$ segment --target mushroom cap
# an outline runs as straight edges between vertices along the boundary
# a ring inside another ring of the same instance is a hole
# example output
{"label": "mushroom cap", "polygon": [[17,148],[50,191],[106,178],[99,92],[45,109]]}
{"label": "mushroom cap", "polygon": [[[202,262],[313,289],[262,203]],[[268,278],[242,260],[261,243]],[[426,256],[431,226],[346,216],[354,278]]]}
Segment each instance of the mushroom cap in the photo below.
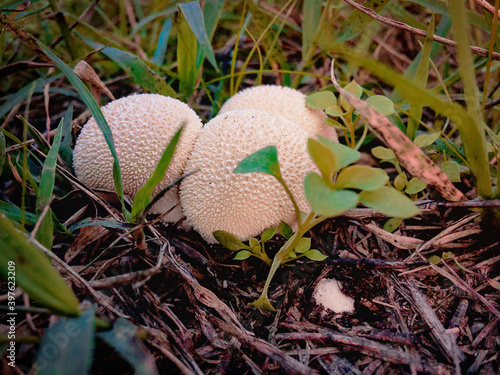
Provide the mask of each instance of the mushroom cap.
{"label": "mushroom cap", "polygon": [[[121,168],[124,193],[133,197],[146,182],[154,170],[165,149],[180,126],[185,125],[164,179],[155,189],[153,196],[181,176],[186,161],[202,126],[201,121],[194,111],[185,104],[176,99],[156,94],[139,94],[122,98],[111,102],[101,109],[111,130],[119,163]],[[79,180],[89,187],[111,191],[115,191],[112,168],[113,164],[112,156],[101,131],[97,125],[95,119],[91,118],[84,126],[76,142],[73,157],[75,171]],[[178,204],[178,189],[174,186],[149,212],[162,213]],[[181,213],[180,208],[167,221],[177,221]]]}
{"label": "mushroom cap", "polygon": [[243,241],[260,234],[266,229],[279,224],[282,220],[292,225],[296,220],[293,205],[284,189],[274,176],[263,173],[250,173],[236,174],[232,172],[242,160],[251,154],[269,145],[276,145],[282,176],[295,198],[301,211],[307,212],[310,208],[304,194],[303,183],[305,175],[309,172],[317,170],[307,151],[308,134],[296,124],[282,117],[271,113],[254,110],[240,110],[223,113],[213,118],[201,131],[186,165],[185,172],[198,171],[182,180],[180,188],[180,197],[182,209],[188,221],[202,236],[209,243],[217,242],[212,233],[217,230],[222,230],[232,233]]}
{"label": "mushroom cap", "polygon": [[275,85],[261,85],[244,89],[227,100],[220,110],[220,114],[235,110],[248,109],[255,109],[276,114],[284,117],[294,122],[306,131],[310,137],[316,137],[318,135],[328,137],[338,142],[338,138],[335,129],[325,124],[326,114],[321,110],[307,107],[305,101],[305,96],[302,92],[288,87]]}

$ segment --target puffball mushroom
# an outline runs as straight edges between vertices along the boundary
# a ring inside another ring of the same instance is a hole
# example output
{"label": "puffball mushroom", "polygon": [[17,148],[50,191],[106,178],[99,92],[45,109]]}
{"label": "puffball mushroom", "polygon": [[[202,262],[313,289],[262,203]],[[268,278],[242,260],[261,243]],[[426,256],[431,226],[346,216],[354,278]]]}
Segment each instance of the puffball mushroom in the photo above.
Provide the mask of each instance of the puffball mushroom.
{"label": "puffball mushroom", "polygon": [[[155,189],[153,196],[180,177],[189,154],[202,127],[202,122],[193,110],[179,100],[156,94],[139,94],[122,98],[111,102],[101,109],[111,130],[119,163],[121,168],[124,193],[133,197],[146,182],[155,168],[165,149],[181,125],[185,125],[164,179]],[[84,126],[77,140],[73,155],[75,172],[79,180],[89,187],[111,191],[115,191],[112,168],[113,164],[112,156],[101,131],[92,117]],[[163,213],[178,205],[165,219],[173,222],[179,220],[182,216],[178,201],[178,187],[173,187],[151,208],[150,213]]]}
{"label": "puffball mushroom", "polygon": [[212,233],[217,230],[227,231],[235,235],[243,241],[260,234],[266,229],[279,224],[281,219],[291,225],[296,221],[293,205],[281,184],[273,176],[263,173],[252,173],[236,174],[232,172],[242,160],[251,154],[269,145],[276,145],[282,176],[297,201],[300,210],[308,212],[310,208],[304,195],[303,186],[304,176],[311,171],[317,170],[307,151],[308,134],[296,124],[280,116],[256,110],[240,110],[223,113],[213,118],[201,131],[186,165],[185,173],[196,171],[181,182],[180,191],[181,206],[189,224],[209,243],[217,242]]}
{"label": "puffball mushroom", "polygon": [[354,300],[342,293],[339,282],[334,279],[322,279],[317,285],[313,293],[313,297],[316,303],[317,304],[324,309],[324,312],[331,311],[338,314],[347,313],[354,313]]}
{"label": "puffball mushroom", "polygon": [[275,85],[261,85],[248,88],[241,91],[227,100],[220,110],[220,114],[235,110],[248,109],[255,109],[276,114],[284,117],[294,122],[307,132],[311,138],[315,138],[319,135],[338,141],[338,138],[335,129],[325,124],[326,116],[322,110],[307,107],[305,101],[305,95],[299,91],[288,87]]}

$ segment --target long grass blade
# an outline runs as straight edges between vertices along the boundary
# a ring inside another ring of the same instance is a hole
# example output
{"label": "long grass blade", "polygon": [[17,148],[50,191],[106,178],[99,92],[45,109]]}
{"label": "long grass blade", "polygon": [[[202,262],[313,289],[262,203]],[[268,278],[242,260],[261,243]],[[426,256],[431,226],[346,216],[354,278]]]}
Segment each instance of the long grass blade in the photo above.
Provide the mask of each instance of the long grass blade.
{"label": "long grass blade", "polygon": [[304,60],[307,55],[312,42],[320,24],[322,4],[322,0],[304,0],[303,5],[302,37],[302,56]]}
{"label": "long grass blade", "polygon": [[46,256],[46,255],[34,246],[14,225],[4,214],[0,214],[0,255],[0,275],[5,279],[9,276],[9,272],[12,272],[12,266],[14,267],[16,284],[29,294],[28,295],[39,303],[49,308],[55,312],[68,316],[76,316],[80,313],[79,303],[76,297]]}
{"label": "long grass blade", "polygon": [[179,82],[179,92],[185,97],[189,96],[194,90],[198,73],[196,66],[197,46],[197,41],[196,37],[188,23],[184,14],[180,11],[178,22],[175,24],[178,32],[177,45],[177,58]]}
{"label": "long grass blade", "polygon": [[167,48],[169,38],[172,25],[172,19],[168,18],[163,24],[162,28],[154,55],[152,59],[153,63],[159,66],[162,66]]}

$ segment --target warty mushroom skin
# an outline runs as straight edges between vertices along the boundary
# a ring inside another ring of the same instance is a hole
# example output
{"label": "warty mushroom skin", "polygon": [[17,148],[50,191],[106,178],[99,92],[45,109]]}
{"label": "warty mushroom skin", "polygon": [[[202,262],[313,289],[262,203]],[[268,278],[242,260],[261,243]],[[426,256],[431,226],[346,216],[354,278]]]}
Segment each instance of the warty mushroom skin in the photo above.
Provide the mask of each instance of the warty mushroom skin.
{"label": "warty mushroom skin", "polygon": [[283,187],[273,176],[263,173],[250,173],[238,174],[232,173],[239,162],[251,154],[269,145],[277,145],[278,157],[283,178],[293,194],[301,210],[307,213],[310,208],[303,192],[303,181],[306,174],[317,169],[307,152],[308,134],[296,124],[280,116],[256,110],[239,110],[220,114],[207,123],[200,133],[186,165],[185,172],[198,171],[182,180],[180,188],[181,206],[188,221],[208,243],[216,243],[212,233],[217,230],[222,230],[232,233],[242,240],[259,235],[267,228],[278,225],[282,219],[289,224],[296,222],[293,206]]}
{"label": "warty mushroom skin", "polygon": [[[109,103],[101,109],[111,130],[122,173],[124,193],[133,197],[147,181],[176,131],[184,124],[184,128],[164,180],[156,187],[153,196],[181,176],[183,169],[192,147],[202,127],[201,121],[194,111],[179,100],[156,94],[139,94],[122,98]],[[81,182],[92,188],[115,191],[112,172],[113,162],[112,156],[103,135],[92,117],[84,126],[76,142],[73,156],[76,175]],[[178,201],[178,189],[176,185],[149,211],[153,213],[162,213],[178,205],[166,218],[167,221],[178,221],[182,216]]]}
{"label": "warty mushroom skin", "polygon": [[312,109],[306,106],[305,101],[305,95],[299,91],[288,87],[275,85],[261,85],[248,88],[241,91],[229,98],[219,111],[220,114],[235,110],[248,109],[255,109],[273,113],[284,117],[295,123],[305,130],[311,138],[316,138],[317,134],[338,141],[338,137],[336,133],[335,129],[325,124],[326,115],[320,109]]}

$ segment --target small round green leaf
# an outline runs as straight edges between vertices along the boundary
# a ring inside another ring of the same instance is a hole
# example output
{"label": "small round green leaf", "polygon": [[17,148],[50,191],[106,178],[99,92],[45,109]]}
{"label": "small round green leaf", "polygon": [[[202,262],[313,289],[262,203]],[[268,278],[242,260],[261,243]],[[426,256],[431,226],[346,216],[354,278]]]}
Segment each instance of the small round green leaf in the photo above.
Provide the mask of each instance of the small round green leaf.
{"label": "small round green leaf", "polygon": [[460,165],[457,163],[453,161],[446,161],[439,165],[439,166],[441,170],[445,173],[451,182],[453,182],[457,183],[461,181],[460,176]]}
{"label": "small round green leaf", "polygon": [[329,138],[318,136],[318,141],[329,149],[333,155],[336,164],[335,169],[337,171],[354,162],[358,160],[362,156],[359,152],[337,142],[336,142]]}
{"label": "small round green leaf", "polygon": [[279,227],[279,231],[282,236],[287,240],[292,237],[294,233],[292,228],[286,223],[282,220],[281,221]]}
{"label": "small round green leaf", "polygon": [[407,177],[405,172],[402,172],[398,174],[394,181],[394,185],[397,190],[401,191],[406,187],[407,181],[408,183]]}
{"label": "small round green leaf", "polygon": [[327,125],[332,127],[336,129],[340,129],[342,130],[347,129],[346,126],[343,125],[334,119],[330,118],[326,118],[324,122]]}
{"label": "small round green leaf", "polygon": [[253,237],[249,239],[249,244],[250,248],[255,252],[256,250],[257,252],[260,251],[260,245],[259,241],[255,238],[254,239]]}
{"label": "small round green leaf", "polygon": [[373,148],[371,151],[373,156],[377,158],[382,160],[386,160],[395,159],[396,157],[394,153],[391,149],[381,146],[380,146]]}
{"label": "small round green leaf", "polygon": [[340,107],[336,105],[333,105],[326,108],[325,113],[330,116],[334,117],[338,117],[343,115],[344,113]]}
{"label": "small round green leaf", "polygon": [[219,230],[219,231],[212,232],[216,240],[223,246],[232,251],[238,251],[244,249],[251,249],[250,247],[246,245],[239,239],[234,235],[228,232]]}
{"label": "small round green leaf", "polygon": [[376,111],[385,116],[395,113],[394,107],[394,103],[388,98],[384,96],[379,95],[375,95],[370,97],[365,101],[369,104],[369,105],[375,109]]}
{"label": "small round green leaf", "polygon": [[253,254],[249,251],[247,250],[243,250],[241,251],[240,251],[235,255],[234,260],[244,260],[250,257]]}
{"label": "small round green leaf", "polygon": [[295,248],[295,252],[298,253],[303,253],[309,250],[311,246],[311,238],[302,238],[299,242],[297,246]]}
{"label": "small round green leaf", "polygon": [[412,217],[420,213],[420,212],[413,202],[405,195],[390,187],[385,186],[373,191],[362,191],[359,195],[360,203],[381,213],[387,216],[394,217],[407,218]]}
{"label": "small round green leaf", "polygon": [[[362,95],[363,91],[361,87],[357,82],[353,80],[349,84],[344,87],[344,90],[348,91],[350,93],[355,97],[358,99],[360,99]],[[353,108],[349,102],[347,101],[343,95],[340,96],[340,101],[342,108],[343,108],[348,112],[352,110]]]}
{"label": "small round green leaf", "polygon": [[397,217],[393,217],[386,221],[383,226],[383,230],[392,233],[397,229],[398,229],[402,221],[402,218]]}
{"label": "small round green leaf", "polygon": [[441,259],[439,256],[435,255],[434,255],[430,257],[429,256],[428,261],[431,263],[436,265],[440,263]]}
{"label": "small round green leaf", "polygon": [[336,186],[339,189],[347,189],[349,188],[363,190],[375,190],[385,185],[388,180],[388,175],[384,170],[363,165],[356,165],[352,166],[349,166],[345,168],[337,175]]}
{"label": "small round green leaf", "polygon": [[320,251],[313,249],[304,253],[304,256],[314,261],[322,261],[328,258],[328,257],[323,254]]}
{"label": "small round green leaf", "polygon": [[271,227],[273,228],[269,228],[262,233],[261,235],[261,239],[262,243],[266,242],[271,239],[275,235],[277,231],[277,227]]}
{"label": "small round green leaf", "polygon": [[321,91],[310,94],[306,96],[306,105],[310,108],[315,109],[319,109],[324,110],[329,107],[335,105],[337,101],[335,96],[332,92],[328,91]]}
{"label": "small round green leaf", "polygon": [[358,200],[358,196],[355,192],[347,190],[331,190],[322,178],[315,173],[309,173],[305,178],[304,185],[306,197],[311,207],[316,214],[332,217],[340,215],[347,210],[356,207]]}
{"label": "small round green leaf", "polygon": [[405,191],[407,194],[415,194],[422,191],[422,190],[426,188],[427,184],[419,179],[415,177],[413,177],[408,183],[406,188]]}
{"label": "small round green leaf", "polygon": [[435,132],[437,133],[423,134],[422,134],[416,137],[414,141],[415,145],[420,148],[428,146],[435,142],[439,137],[439,133]]}

